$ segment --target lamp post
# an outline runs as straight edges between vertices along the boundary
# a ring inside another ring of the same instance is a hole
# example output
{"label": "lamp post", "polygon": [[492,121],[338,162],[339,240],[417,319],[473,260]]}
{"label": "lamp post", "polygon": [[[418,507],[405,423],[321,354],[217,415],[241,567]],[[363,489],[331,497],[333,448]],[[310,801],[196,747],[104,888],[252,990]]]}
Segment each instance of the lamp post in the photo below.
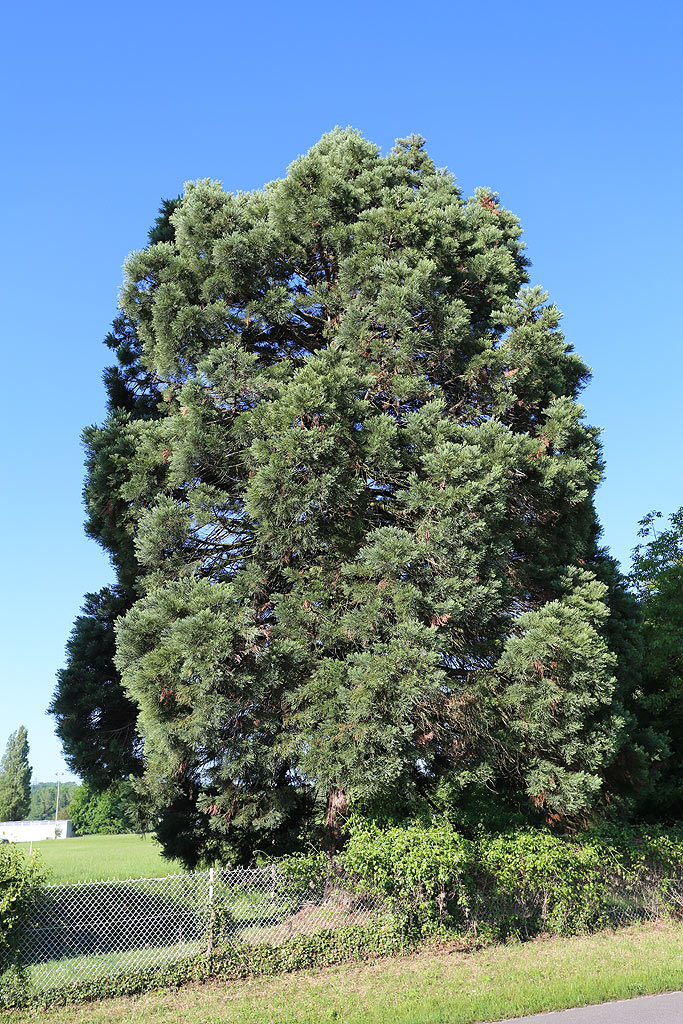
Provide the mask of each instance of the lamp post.
{"label": "lamp post", "polygon": [[58,820],[59,803],[60,793],[60,781],[64,774],[62,771],[57,773],[57,796],[56,803],[55,822],[55,826]]}

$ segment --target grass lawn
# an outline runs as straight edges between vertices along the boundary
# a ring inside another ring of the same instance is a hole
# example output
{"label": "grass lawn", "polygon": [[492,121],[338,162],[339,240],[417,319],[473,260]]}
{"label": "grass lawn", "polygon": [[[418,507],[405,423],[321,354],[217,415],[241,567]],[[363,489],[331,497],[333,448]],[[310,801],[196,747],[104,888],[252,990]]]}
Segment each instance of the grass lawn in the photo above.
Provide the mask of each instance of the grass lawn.
{"label": "grass lawn", "polygon": [[[34,842],[32,850],[39,850],[43,862],[50,871],[48,882],[55,883],[91,879],[142,877],[157,877],[184,870],[179,863],[163,859],[158,843],[150,836],[129,834],[104,836],[100,835]],[[28,852],[30,843],[18,843],[17,847]]]}
{"label": "grass lawn", "polygon": [[331,1021],[363,1024],[465,1024],[683,988],[683,925],[667,924],[634,926],[617,932],[565,939],[543,938],[524,944],[493,947],[467,954],[454,950],[435,950],[374,963],[230,983],[211,984],[47,1011],[0,1013],[1,1024],[25,1024],[39,1018],[42,1024],[269,1024],[320,1024]]}

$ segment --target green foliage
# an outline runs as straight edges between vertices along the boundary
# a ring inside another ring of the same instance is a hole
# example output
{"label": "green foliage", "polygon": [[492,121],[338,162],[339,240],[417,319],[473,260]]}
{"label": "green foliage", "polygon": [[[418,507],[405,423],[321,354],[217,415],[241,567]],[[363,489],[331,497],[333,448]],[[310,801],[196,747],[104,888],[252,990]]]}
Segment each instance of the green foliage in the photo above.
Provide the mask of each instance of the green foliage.
{"label": "green foliage", "polygon": [[[104,371],[104,382],[108,398],[108,421],[101,427],[89,427],[83,432],[87,472],[84,495],[87,510],[86,533],[103,546],[111,558],[117,580],[115,585],[85,596],[82,614],[78,616],[67,644],[65,667],[57,673],[57,687],[48,711],[56,719],[56,731],[63,744],[65,759],[72,769],[96,789],[104,789],[118,781],[142,773],[141,743],[136,730],[137,707],[124,692],[114,660],[115,647],[114,622],[133,604],[138,570],[134,549],[133,527],[126,499],[119,492],[119,486],[126,478],[126,465],[133,452],[128,435],[135,421],[156,418],[159,395],[155,374],[141,363],[141,347],[132,322],[124,315],[118,315],[104,342],[116,357],[116,363]],[[179,200],[164,200],[149,236],[150,242],[171,241],[174,233],[170,218]]]}
{"label": "green foliage", "polygon": [[[602,475],[598,431],[586,423],[577,397],[590,374],[559,330],[561,315],[540,287],[529,288],[520,223],[487,188],[464,199],[452,176],[435,168],[418,136],[400,140],[386,156],[355,131],[335,129],[263,190],[230,196],[211,180],[189,184],[180,202],[166,205],[147,247],[129,258],[114,337],[118,367],[108,375],[109,417],[86,432],[88,530],[111,554],[119,579],[120,612],[107,618],[103,681],[144,740],[145,770],[136,785],[166,851],[190,864],[288,853],[322,830],[327,849],[340,846],[340,823],[349,810],[405,809],[448,797],[458,812],[490,791],[522,815],[573,819],[606,809],[608,772],[628,747],[622,694],[633,653],[625,642],[612,648],[608,613],[624,588],[615,577],[608,585],[592,497]],[[85,695],[68,745],[94,784],[96,760],[84,751],[105,750],[96,687],[87,692],[88,644],[72,689]],[[64,676],[58,721],[66,737],[69,678]],[[118,679],[111,672],[111,627],[115,621]],[[115,777],[118,755],[100,763]],[[76,636],[69,666],[78,670]]]}
{"label": "green foliage", "polygon": [[113,663],[115,651],[114,623],[130,604],[117,588],[105,588],[97,594],[86,595],[83,613],[77,618],[67,645],[65,667],[57,672],[58,685],[48,710],[56,719],[56,731],[62,742],[67,765],[97,787],[105,788],[115,780],[141,772],[141,745],[135,729],[135,709],[122,690],[120,676]]}
{"label": "green foliage", "polygon": [[639,599],[643,618],[643,671],[639,686],[634,689],[633,700],[634,713],[644,731],[648,731],[655,756],[655,783],[641,802],[640,813],[656,820],[679,817],[683,809],[683,774],[681,767],[683,756],[683,507],[670,516],[666,528],[657,523],[662,513],[652,512],[641,521],[639,535],[644,541],[634,549],[630,582]]}
{"label": "green foliage", "polygon": [[46,874],[38,856],[34,854],[30,858],[23,855],[14,844],[1,844],[0,849],[0,973],[12,965],[20,938],[20,927],[30,923],[32,912],[39,894],[40,887],[45,880]]}
{"label": "green foliage", "polygon": [[[430,823],[416,822],[386,828],[359,820],[351,821],[347,846],[340,862],[367,887],[386,893],[396,917],[408,930],[430,935],[435,929],[461,933],[473,930],[481,937],[504,938],[513,935],[526,938],[544,932],[574,934],[621,921],[619,915],[639,917],[639,886],[648,886],[666,906],[670,881],[683,879],[683,828],[640,830],[609,826],[574,835],[558,835],[547,829],[525,827],[492,834],[480,828],[469,838],[462,835],[452,823],[442,819]],[[676,898],[670,908],[676,911]]]}
{"label": "green foliage", "polygon": [[90,787],[87,783],[79,787],[75,793],[70,805],[69,812],[75,833],[79,835],[99,834],[110,835],[129,832],[133,829],[135,797],[130,783],[118,782],[105,790],[97,791]]}
{"label": "green foliage", "polygon": [[[31,787],[31,803],[28,818],[32,820],[45,820],[54,818],[57,808],[57,783],[34,783]],[[59,788],[59,820],[69,819],[69,807],[74,795],[78,789],[78,784],[67,782],[61,784]]]}
{"label": "green foliage", "polygon": [[148,233],[148,239],[151,245],[160,242],[171,242],[174,238],[174,230],[171,221],[172,215],[179,204],[182,197],[179,196],[175,198],[162,200],[159,210],[159,214],[155,220],[154,224]]}
{"label": "green foliage", "polygon": [[480,869],[492,881],[496,899],[505,909],[498,924],[504,933],[532,935],[541,931],[568,934],[589,930],[610,923],[604,906],[612,890],[611,874],[605,871],[617,866],[605,861],[605,850],[597,842],[585,844],[567,838],[563,839],[544,831],[530,829],[488,838],[480,845]]}
{"label": "green foliage", "polygon": [[4,754],[0,763],[0,820],[9,821],[24,820],[28,815],[31,803],[31,779],[32,771],[28,759],[29,747],[26,728],[22,726],[9,736]]}
{"label": "green foliage", "polygon": [[326,877],[334,865],[323,851],[317,850],[312,850],[307,853],[298,852],[278,859],[271,864],[277,867],[278,872],[288,879],[294,885],[298,885],[302,888],[313,885],[319,886],[321,879]]}
{"label": "green foliage", "polygon": [[476,848],[473,842],[459,834],[446,820],[426,826],[422,823],[410,823],[383,829],[377,825],[353,821],[349,828],[349,840],[342,858],[344,867],[360,880],[360,886],[385,892],[398,919],[405,918],[409,926],[419,925],[423,931],[436,922],[442,922],[454,912],[456,905],[465,909],[473,884],[472,877],[476,860]]}
{"label": "green foliage", "polygon": [[[555,814],[578,813],[594,804],[602,785],[600,766],[611,763],[620,747],[624,722],[617,716],[614,701],[616,658],[609,650],[600,629],[609,612],[604,600],[608,588],[587,571],[575,569],[568,572],[562,597],[518,617],[518,631],[509,639],[497,667],[505,686],[500,693],[500,706],[508,727],[509,757],[518,772],[522,768],[525,787],[532,799]],[[612,706],[611,717],[604,717],[603,708]]]}

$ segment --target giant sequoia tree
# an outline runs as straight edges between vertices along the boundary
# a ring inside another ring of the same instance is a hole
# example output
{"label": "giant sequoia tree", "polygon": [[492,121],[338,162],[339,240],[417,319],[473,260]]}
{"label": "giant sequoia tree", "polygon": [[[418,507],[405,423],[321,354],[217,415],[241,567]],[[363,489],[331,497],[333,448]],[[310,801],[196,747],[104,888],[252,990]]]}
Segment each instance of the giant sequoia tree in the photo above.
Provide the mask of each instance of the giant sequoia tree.
{"label": "giant sequoia tree", "polygon": [[175,234],[130,257],[122,298],[123,313],[137,342],[140,365],[158,389],[155,415],[133,416],[114,411],[102,430],[116,434],[90,504],[134,541],[136,601],[118,623],[116,661],[144,741],[145,769],[140,784],[166,849],[190,863],[216,855],[248,858],[255,849],[278,851],[314,822],[325,822],[330,843],[347,808],[407,807],[416,801],[465,800],[479,789],[516,799],[552,818],[576,817],[599,805],[618,773],[625,734],[620,689],[630,655],[607,618],[619,582],[600,549],[592,495],[601,477],[600,444],[576,400],[589,372],[559,331],[560,314],[539,288],[530,288],[519,223],[486,188],[465,200],[450,174],[435,169],[418,138],[402,139],[386,157],[355,132],[335,130],[262,191],[230,196],[214,181],[190,185],[171,219]]}
{"label": "giant sequoia tree", "polygon": [[[48,710],[55,718],[66,761],[72,769],[97,790],[106,790],[131,774],[142,772],[141,742],[136,730],[137,706],[124,691],[114,662],[115,646],[114,623],[135,601],[138,571],[133,542],[134,520],[122,491],[128,476],[128,463],[133,451],[130,428],[135,421],[158,417],[159,398],[155,374],[142,363],[141,347],[133,324],[123,315],[117,316],[104,342],[117,359],[104,373],[109,415],[103,427],[90,426],[82,434],[87,457],[84,496],[87,511],[86,532],[109,553],[116,576],[116,584],[87,595],[66,646],[66,664],[57,674],[58,685]],[[159,215],[148,235],[150,243],[173,240],[174,232],[169,219],[179,200],[163,200]]]}

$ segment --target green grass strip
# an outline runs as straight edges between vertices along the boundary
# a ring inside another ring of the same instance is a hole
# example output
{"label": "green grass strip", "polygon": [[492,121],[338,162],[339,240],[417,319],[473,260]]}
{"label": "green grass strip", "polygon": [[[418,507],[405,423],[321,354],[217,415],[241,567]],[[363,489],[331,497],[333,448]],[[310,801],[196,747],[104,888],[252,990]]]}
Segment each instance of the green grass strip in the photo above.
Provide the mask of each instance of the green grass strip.
{"label": "green grass strip", "polygon": [[314,1024],[334,1020],[355,1024],[467,1024],[683,988],[683,925],[665,923],[635,926],[618,932],[568,938],[541,938],[528,943],[494,947],[468,952],[440,947],[368,963],[232,981],[211,982],[137,996],[44,1010],[29,1010],[0,1014],[1,1024],[25,1024],[39,1018],[42,1024],[207,1024]]}
{"label": "green grass strip", "polygon": [[[32,849],[39,852],[43,863],[50,873],[48,881],[53,884],[93,879],[144,877],[157,877],[184,870],[181,864],[163,858],[159,844],[151,837],[138,834],[99,835],[33,842]],[[19,848],[28,853],[31,843],[18,843]]]}

